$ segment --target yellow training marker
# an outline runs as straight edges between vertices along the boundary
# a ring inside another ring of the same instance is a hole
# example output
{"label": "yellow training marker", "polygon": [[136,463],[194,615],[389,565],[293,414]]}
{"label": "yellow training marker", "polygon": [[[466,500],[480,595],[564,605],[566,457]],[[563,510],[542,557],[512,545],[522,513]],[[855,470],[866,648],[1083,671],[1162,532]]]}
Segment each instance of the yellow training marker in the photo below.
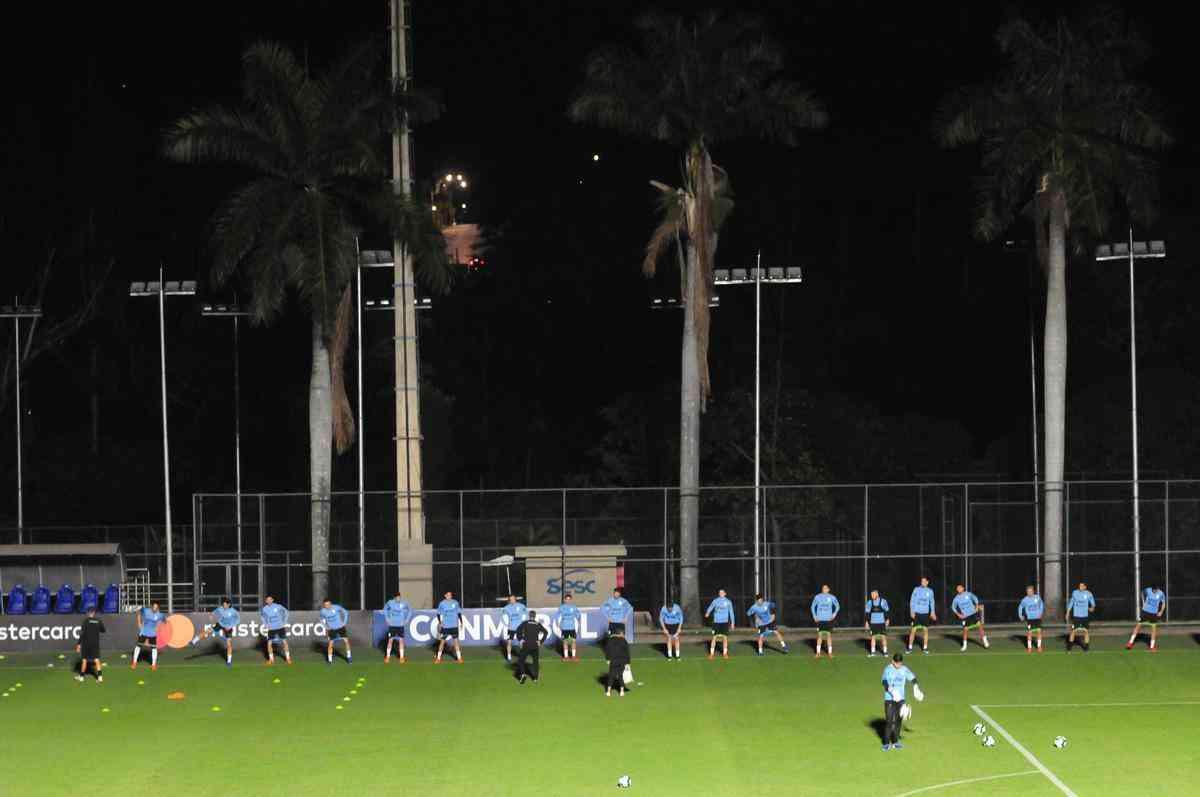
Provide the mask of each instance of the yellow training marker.
{"label": "yellow training marker", "polygon": [[342,710],[344,707],[339,704],[334,707],[338,710]]}
{"label": "yellow training marker", "polygon": [[213,706],[211,710],[214,712],[218,712],[222,709],[218,706]]}

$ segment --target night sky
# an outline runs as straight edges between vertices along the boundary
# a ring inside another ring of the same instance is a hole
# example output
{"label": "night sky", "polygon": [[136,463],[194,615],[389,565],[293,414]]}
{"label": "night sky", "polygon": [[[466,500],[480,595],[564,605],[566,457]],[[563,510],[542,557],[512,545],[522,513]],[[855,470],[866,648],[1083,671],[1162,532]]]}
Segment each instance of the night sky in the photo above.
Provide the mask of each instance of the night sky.
{"label": "night sky", "polygon": [[[730,173],[737,204],[717,250],[718,266],[747,265],[761,248],[764,265],[802,265],[805,284],[764,292],[764,367],[811,411],[793,420],[828,479],[844,482],[969,472],[1023,480],[1030,476],[1029,313],[1040,323],[1042,287],[1027,258],[972,240],[970,228],[975,151],[940,151],[929,134],[931,113],[947,90],[983,80],[1000,67],[991,34],[1016,5],[843,2],[726,4],[766,15],[788,53],[790,74],[816,91],[831,112],[831,125],[790,149],[750,140],[718,145],[713,158]],[[589,50],[631,36],[631,20],[645,4],[621,2],[416,2],[412,19],[416,84],[441,94],[445,115],[415,131],[415,173],[422,185],[451,168],[471,178],[468,219],[485,226],[488,267],[464,278],[422,319],[427,488],[546,487],[605,481],[596,464],[607,439],[626,422],[650,429],[655,462],[621,481],[675,482],[681,314],[649,310],[649,298],[679,290],[675,275],[648,282],[639,273],[642,248],[655,222],[650,178],[678,182],[679,152],[568,122],[564,112]],[[113,264],[95,320],[60,346],[37,357],[24,376],[27,523],[152,522],[162,513],[157,330],[153,302],[125,297],[129,280],[153,278],[161,261],[170,278],[207,280],[206,222],[218,203],[244,176],[236,170],[170,165],[157,154],[163,128],[190,108],[238,100],[239,53],[256,39],[281,39],[318,69],[347,46],[385,30],[386,1],[249,3],[37,5],[9,18],[5,60],[1,296],[25,293],[52,251],[56,270],[44,303],[48,322],[79,307],[83,282]],[[1137,237],[1166,239],[1170,258],[1139,271],[1138,339],[1143,401],[1143,475],[1195,475],[1200,360],[1195,353],[1197,125],[1192,83],[1194,38],[1164,3],[1130,6],[1156,51],[1143,76],[1162,96],[1178,142],[1163,160],[1161,217]],[[1128,301],[1125,269],[1076,257],[1070,269],[1069,472],[1120,476],[1128,469]],[[169,301],[168,342],[173,484],[180,513],[194,492],[233,489],[230,322],[200,318],[195,301]],[[243,329],[244,489],[307,490],[307,324],[295,313],[273,328]],[[713,419],[752,386],[752,293],[726,288],[712,322]],[[367,316],[368,488],[394,485],[388,319]],[[880,434],[910,441],[887,467],[854,466],[848,450]],[[2,485],[15,484],[11,380],[0,423]],[[354,489],[355,456],[336,461],[336,488]],[[0,524],[15,517],[13,489],[0,487]],[[723,481],[748,483],[748,468],[720,470]],[[612,419],[618,406],[636,407],[640,417]],[[694,4],[659,3],[668,10],[694,10]]]}

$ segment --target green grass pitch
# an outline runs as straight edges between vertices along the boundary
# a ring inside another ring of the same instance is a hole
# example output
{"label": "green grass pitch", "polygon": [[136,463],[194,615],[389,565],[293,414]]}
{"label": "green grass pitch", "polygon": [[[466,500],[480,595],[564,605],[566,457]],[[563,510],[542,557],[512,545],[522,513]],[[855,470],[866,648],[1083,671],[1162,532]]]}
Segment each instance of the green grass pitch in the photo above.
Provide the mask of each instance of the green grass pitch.
{"label": "green grass pitch", "polygon": [[[242,651],[228,670],[213,646],[166,652],[156,673],[111,655],[104,684],[72,680],[73,654],[9,654],[0,665],[4,795],[211,794],[296,795],[446,793],[461,795],[611,794],[620,775],[632,776],[632,792],[649,795],[866,794],[1021,794],[1195,794],[1193,779],[1185,773],[1200,734],[1200,650],[1189,634],[1166,638],[1159,653],[1123,650],[1117,637],[1098,638],[1090,653],[1064,654],[1057,640],[1041,655],[1028,656],[1007,634],[993,633],[991,651],[973,644],[966,655],[940,634],[931,655],[906,657],[927,693],[905,728],[903,750],[883,753],[873,724],[881,718],[881,658],[867,659],[856,634],[840,631],[834,660],[813,660],[810,648],[793,637],[793,653],[758,658],[744,641],[735,645],[730,660],[707,661],[697,642],[686,644],[682,661],[670,662],[646,644],[634,648],[636,685],[625,698],[602,696],[600,651],[586,648],[580,663],[565,663],[549,652],[543,658],[542,684],[518,686],[496,649],[466,648],[466,664],[432,664],[428,650],[410,651],[409,664],[384,666],[378,653],[360,649],[353,664],[327,666],[316,650],[299,651],[294,665],[263,666],[261,658]],[[979,718],[982,710],[998,746],[986,750],[970,731]],[[1051,747],[1058,733],[1070,739],[1065,751]],[[187,694],[182,702],[165,698],[176,689]]]}

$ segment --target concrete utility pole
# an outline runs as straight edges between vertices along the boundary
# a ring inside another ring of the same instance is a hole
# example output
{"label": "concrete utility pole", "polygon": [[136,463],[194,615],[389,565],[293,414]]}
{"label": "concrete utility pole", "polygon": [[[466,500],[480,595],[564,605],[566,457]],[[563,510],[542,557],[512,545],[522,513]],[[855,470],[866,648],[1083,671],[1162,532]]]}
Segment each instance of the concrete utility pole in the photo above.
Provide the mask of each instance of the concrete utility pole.
{"label": "concrete utility pole", "polygon": [[[397,482],[397,539],[399,587],[416,606],[432,606],[432,546],[425,544],[422,496],[422,472],[418,349],[416,316],[414,307],[415,289],[412,259],[402,242],[397,239],[393,241],[395,328],[395,427]],[[408,87],[410,79],[409,0],[389,0],[391,59],[390,74],[394,85]],[[413,183],[408,121],[404,120],[393,133],[392,146],[393,181],[395,192],[406,197],[413,195]]]}

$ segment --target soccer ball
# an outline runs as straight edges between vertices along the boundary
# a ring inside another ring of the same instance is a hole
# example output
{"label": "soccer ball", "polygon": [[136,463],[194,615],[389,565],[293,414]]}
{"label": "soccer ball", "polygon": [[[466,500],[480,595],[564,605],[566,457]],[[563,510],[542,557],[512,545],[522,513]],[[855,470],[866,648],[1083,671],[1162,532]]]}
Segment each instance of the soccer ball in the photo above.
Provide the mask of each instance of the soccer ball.
{"label": "soccer ball", "polygon": [[618,779],[617,783],[617,787],[623,789],[629,789],[632,785],[632,781],[630,775],[623,775]]}
{"label": "soccer ball", "polygon": [[906,721],[910,719],[912,714],[912,710],[910,706],[906,704],[903,704],[900,709],[900,716],[902,720]]}
{"label": "soccer ball", "polygon": [[1058,749],[1063,749],[1068,745],[1068,741],[1066,737],[1059,735],[1054,738],[1053,742],[1053,746]]}
{"label": "soccer ball", "polygon": [[973,734],[977,736],[983,736],[986,732],[986,726],[982,723],[976,723],[973,728]]}
{"label": "soccer ball", "polygon": [[995,738],[989,735],[984,738],[982,742],[983,746],[988,748],[996,746],[997,743]]}

